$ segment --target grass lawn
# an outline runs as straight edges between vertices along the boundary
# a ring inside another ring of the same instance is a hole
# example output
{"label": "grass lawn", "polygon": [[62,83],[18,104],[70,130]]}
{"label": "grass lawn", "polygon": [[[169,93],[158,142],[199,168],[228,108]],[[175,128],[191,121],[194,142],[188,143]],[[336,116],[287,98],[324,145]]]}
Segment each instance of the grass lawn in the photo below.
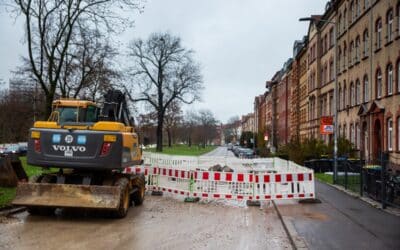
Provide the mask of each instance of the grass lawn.
{"label": "grass lawn", "polygon": [[[4,207],[10,204],[10,202],[14,199],[15,195],[15,188],[12,188],[0,187],[0,208]],[[23,167],[25,171],[29,178],[30,177],[36,175],[40,175],[41,173],[48,172],[56,170],[56,169],[45,170],[39,167],[34,167],[28,164],[27,165],[27,161],[26,157],[20,157],[21,162]]]}
{"label": "grass lawn", "polygon": [[[359,192],[360,190],[360,176],[358,175],[348,175],[347,178],[347,189],[351,190],[355,192]],[[315,173],[315,178],[320,181],[325,183],[332,184],[333,184],[333,175],[331,175],[323,173]],[[345,176],[343,175],[339,175],[338,178],[338,185],[345,187]]]}
{"label": "grass lawn", "polygon": [[[192,156],[198,156],[209,152],[215,149],[218,146],[206,146],[205,148],[199,147],[196,145],[192,145],[192,147],[188,147],[187,145],[173,145],[172,147],[164,146],[163,147],[163,154],[175,155]],[[156,148],[150,148],[152,149],[147,149],[144,151],[152,152],[156,152]]]}

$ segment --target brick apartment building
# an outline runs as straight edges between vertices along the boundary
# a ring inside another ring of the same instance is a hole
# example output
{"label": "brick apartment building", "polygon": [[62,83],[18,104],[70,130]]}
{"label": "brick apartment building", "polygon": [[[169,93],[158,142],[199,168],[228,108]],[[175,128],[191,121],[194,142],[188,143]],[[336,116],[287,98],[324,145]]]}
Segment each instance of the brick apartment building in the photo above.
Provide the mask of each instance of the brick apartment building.
{"label": "brick apartment building", "polygon": [[[267,92],[255,98],[255,116],[258,132],[262,127],[272,138],[272,146],[278,146],[286,143],[291,139],[300,137],[301,141],[307,138],[319,138],[327,143],[333,139],[333,135],[321,135],[319,130],[322,116],[333,117],[337,110],[338,118],[338,135],[352,141],[360,156],[369,161],[375,161],[381,152],[387,151],[391,162],[400,166],[400,0],[332,0],[327,3],[325,11],[322,15],[313,15],[306,36],[301,40],[294,42],[293,59],[289,59],[279,71],[266,84]],[[266,115],[262,114],[261,107],[265,107]],[[335,102],[335,85],[338,98]]]}

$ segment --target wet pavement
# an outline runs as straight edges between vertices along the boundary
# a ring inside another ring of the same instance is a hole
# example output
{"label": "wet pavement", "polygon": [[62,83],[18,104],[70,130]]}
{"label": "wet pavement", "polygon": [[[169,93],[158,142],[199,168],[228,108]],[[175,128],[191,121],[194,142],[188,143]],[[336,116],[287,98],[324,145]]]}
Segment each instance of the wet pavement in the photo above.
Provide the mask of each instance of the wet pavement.
{"label": "wet pavement", "polygon": [[185,203],[171,198],[148,196],[142,206],[131,208],[127,217],[123,219],[106,219],[90,216],[77,216],[57,215],[48,217],[32,216],[25,212],[9,218],[0,219],[0,249],[222,249],[291,249],[290,243],[285,233],[274,208],[268,204],[261,209],[257,207],[235,207],[214,203]]}
{"label": "wet pavement", "polygon": [[348,195],[328,185],[322,183],[316,182],[316,196],[323,202],[319,204],[300,204],[296,207],[292,206],[279,205],[279,210],[284,218],[285,222],[292,225],[299,236],[303,238],[307,246],[311,249],[400,249],[400,217],[385,212],[372,206],[364,201]]}

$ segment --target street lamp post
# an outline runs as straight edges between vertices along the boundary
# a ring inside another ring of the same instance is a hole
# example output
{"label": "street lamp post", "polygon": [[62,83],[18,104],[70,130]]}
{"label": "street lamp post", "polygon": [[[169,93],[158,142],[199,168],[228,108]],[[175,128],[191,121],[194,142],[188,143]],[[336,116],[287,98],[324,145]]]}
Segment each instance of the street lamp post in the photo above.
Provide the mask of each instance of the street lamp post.
{"label": "street lamp post", "polygon": [[338,146],[338,125],[337,127],[338,121],[338,113],[337,100],[338,96],[337,89],[338,89],[337,82],[337,59],[336,61],[337,55],[337,39],[336,41],[337,31],[336,22],[319,18],[314,16],[310,16],[312,17],[308,17],[300,18],[299,21],[315,21],[333,24],[334,28],[334,39],[333,37],[334,43],[334,68],[335,76],[334,97],[335,108],[334,111],[334,149],[333,156],[334,160],[333,177],[333,181],[335,185],[337,183],[338,169],[338,162],[337,158]]}

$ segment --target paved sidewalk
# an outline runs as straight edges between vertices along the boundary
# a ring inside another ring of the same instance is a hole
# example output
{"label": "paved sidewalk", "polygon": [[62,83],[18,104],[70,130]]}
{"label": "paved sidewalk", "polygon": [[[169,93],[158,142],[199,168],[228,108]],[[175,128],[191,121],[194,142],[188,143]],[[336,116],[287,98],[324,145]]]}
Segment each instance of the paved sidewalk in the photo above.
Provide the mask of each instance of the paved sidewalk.
{"label": "paved sidewalk", "polygon": [[305,241],[308,248],[313,249],[400,249],[400,217],[384,212],[357,198],[342,192],[331,186],[316,181],[316,195],[323,203],[317,204],[280,205],[279,209],[285,221],[291,225],[297,231],[297,235]]}

